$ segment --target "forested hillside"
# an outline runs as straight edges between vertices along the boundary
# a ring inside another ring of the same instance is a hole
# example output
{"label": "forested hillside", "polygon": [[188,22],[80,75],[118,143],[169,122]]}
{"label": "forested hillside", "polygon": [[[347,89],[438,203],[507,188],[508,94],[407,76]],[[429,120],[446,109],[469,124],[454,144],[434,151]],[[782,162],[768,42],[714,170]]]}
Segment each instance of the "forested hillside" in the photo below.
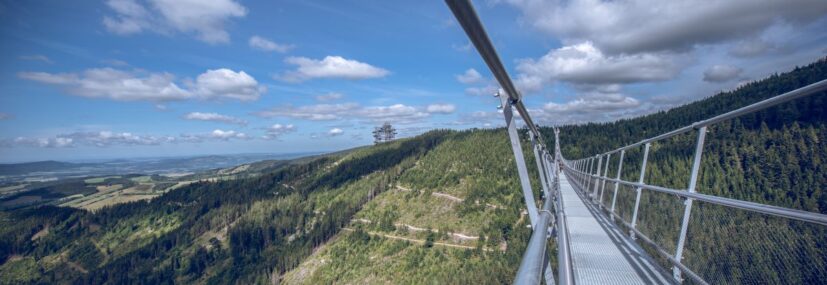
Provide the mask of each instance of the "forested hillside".
{"label": "forested hillside", "polygon": [[[448,284],[510,284],[530,233],[508,138],[503,128],[494,130],[432,131],[419,136],[281,165],[261,176],[186,185],[151,200],[109,206],[94,212],[55,206],[30,207],[0,212],[0,284],[48,283],[69,284],[260,284],[264,283],[317,284],[341,283]],[[823,93],[712,127],[705,148],[699,192],[827,213],[827,172],[824,168],[827,145],[825,98]],[[712,283],[775,283],[785,279],[793,283],[822,282],[827,233],[822,228],[696,203],[684,260]],[[609,123],[562,126],[560,139],[564,156],[571,159],[606,151],[827,78],[827,61],[822,61],[665,112]],[[685,188],[695,139],[692,133],[653,145],[645,182],[675,188]],[[643,197],[639,225],[643,233],[656,233],[667,251],[673,251],[683,203],[671,196],[650,194]],[[622,177],[633,181],[638,175],[641,150],[627,152]],[[618,195],[619,214],[627,219],[633,198],[631,189],[623,189]],[[540,186],[527,140],[523,144],[535,192]],[[545,129],[548,144],[553,144],[551,129]],[[616,171],[616,156],[608,173]]]}

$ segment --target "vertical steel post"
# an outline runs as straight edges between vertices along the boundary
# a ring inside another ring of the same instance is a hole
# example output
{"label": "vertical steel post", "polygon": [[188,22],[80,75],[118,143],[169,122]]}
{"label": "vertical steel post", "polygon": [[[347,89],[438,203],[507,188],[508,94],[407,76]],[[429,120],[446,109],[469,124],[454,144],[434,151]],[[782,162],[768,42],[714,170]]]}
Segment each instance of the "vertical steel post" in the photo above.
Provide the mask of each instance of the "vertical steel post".
{"label": "vertical steel post", "polygon": [[605,168],[604,173],[602,176],[602,180],[600,192],[600,196],[598,202],[598,204],[599,208],[603,208],[602,201],[602,200],[605,190],[606,179],[608,174],[609,163],[611,158],[611,153],[608,153],[607,156]]}
{"label": "vertical steel post", "polygon": [[[611,207],[610,211],[611,211],[610,217],[613,221],[614,219],[615,207],[616,203],[617,193],[619,189],[620,183],[615,182],[615,184]],[[624,148],[621,152],[619,160],[619,164],[616,177],[617,180],[620,180],[622,171],[623,162],[625,154],[625,150]]]}
{"label": "vertical steel post", "polygon": [[583,193],[585,194],[588,189],[590,189],[591,181],[591,171],[593,167],[593,165],[594,157],[591,157],[587,160],[589,161],[588,164],[586,171],[586,183],[583,188]]}
{"label": "vertical steel post", "polygon": [[593,192],[591,196],[593,201],[596,199],[597,195],[599,180],[600,170],[602,166],[603,159],[603,155],[598,155],[598,162],[597,167],[595,171],[594,184],[593,188]]}
{"label": "vertical steel post", "polygon": [[524,158],[516,126],[516,120],[515,120],[512,108],[512,103],[509,96],[501,89],[498,93],[500,99],[502,103],[502,108],[507,127],[507,131],[509,136],[518,171],[526,205],[531,225],[534,226],[538,219],[538,211],[533,192],[531,187],[526,164]]}
{"label": "vertical steel post", "polygon": [[[695,152],[691,174],[689,184],[687,191],[691,193],[695,192],[701,162],[701,158],[703,153],[703,148],[707,127],[704,126],[698,129],[698,135]],[[693,202],[693,199],[687,198],[685,202],[684,216],[683,216],[679,238],[676,248],[675,260],[681,263],[684,245]],[[673,266],[673,276],[678,282],[682,282],[681,271],[677,266]]]}
{"label": "vertical steel post", "polygon": [[[640,202],[642,189],[641,187],[636,187],[636,196],[632,219],[631,224],[631,228],[629,232],[630,237],[635,238],[634,230],[631,230],[636,228],[636,224]],[[644,149],[643,159],[640,173],[638,183],[644,184],[644,178],[647,165],[648,156],[651,144],[646,142]]]}
{"label": "vertical steel post", "polygon": [[549,198],[548,194],[549,194],[548,186],[545,174],[545,170],[543,164],[539,151],[539,146],[533,133],[532,132],[528,132],[531,140],[533,152],[535,157],[536,165],[539,172],[540,181],[542,186],[543,192],[547,200]]}

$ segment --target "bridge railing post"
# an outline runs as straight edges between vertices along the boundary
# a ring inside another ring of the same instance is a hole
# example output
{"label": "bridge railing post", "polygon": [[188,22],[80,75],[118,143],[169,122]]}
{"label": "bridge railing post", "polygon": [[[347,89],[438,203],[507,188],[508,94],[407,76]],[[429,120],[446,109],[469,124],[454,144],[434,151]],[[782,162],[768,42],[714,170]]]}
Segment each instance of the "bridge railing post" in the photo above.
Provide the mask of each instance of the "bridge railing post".
{"label": "bridge railing post", "polygon": [[[631,224],[631,228],[629,232],[630,237],[634,239],[636,238],[634,232],[636,225],[642,191],[642,187],[636,187],[636,196]],[[644,147],[644,151],[640,173],[638,183],[643,184],[644,182],[645,173],[647,165],[648,156],[651,144],[647,142]]]}
{"label": "bridge railing post", "polygon": [[536,166],[538,170],[541,184],[543,191],[544,196],[548,199],[549,198],[548,194],[549,194],[548,182],[547,182],[544,164],[542,158],[540,154],[539,144],[537,143],[537,139],[532,132],[528,132],[532,145],[533,153],[535,157]]}
{"label": "bridge railing post", "polygon": [[596,170],[595,168],[594,179],[593,192],[591,196],[592,200],[595,201],[597,197],[599,180],[600,170],[602,166],[603,159],[603,155],[598,155],[598,162]]}
{"label": "bridge railing post", "polygon": [[[694,194],[696,188],[703,151],[703,147],[707,130],[706,126],[698,128],[698,134],[694,157],[689,184],[687,191]],[[685,203],[684,213],[682,221],[680,233],[676,248],[675,260],[680,263],[682,263],[682,257],[692,206],[694,198],[687,198],[684,203]],[[673,266],[673,276],[678,282],[682,282],[681,270],[677,266]]]}
{"label": "bridge railing post", "polygon": [[522,150],[520,141],[516,126],[516,121],[513,114],[511,98],[501,90],[497,94],[502,103],[502,108],[507,127],[507,132],[509,136],[519,176],[525,202],[531,225],[534,226],[538,218],[538,211],[533,192],[530,182],[527,168]]}
{"label": "bridge railing post", "polygon": [[591,175],[591,170],[593,166],[593,162],[594,158],[592,157],[587,159],[589,160],[588,161],[586,171],[584,175],[585,177],[585,184],[583,188],[582,187],[584,194],[589,189],[590,189],[591,180],[590,173]]}
{"label": "bridge railing post", "polygon": [[607,174],[608,176],[609,163],[611,159],[611,153],[607,154],[607,155],[604,173],[603,173],[599,200],[598,201],[598,205],[600,209],[605,208],[602,203],[604,192],[605,194],[605,189]]}
{"label": "bridge railing post", "polygon": [[[616,205],[617,193],[619,189],[620,183],[615,182],[615,184],[611,207],[610,210],[610,216],[611,220],[614,220],[615,206]],[[624,157],[625,155],[625,150],[624,148],[621,152],[619,159],[619,163],[616,178],[618,180],[620,180],[622,171]]]}

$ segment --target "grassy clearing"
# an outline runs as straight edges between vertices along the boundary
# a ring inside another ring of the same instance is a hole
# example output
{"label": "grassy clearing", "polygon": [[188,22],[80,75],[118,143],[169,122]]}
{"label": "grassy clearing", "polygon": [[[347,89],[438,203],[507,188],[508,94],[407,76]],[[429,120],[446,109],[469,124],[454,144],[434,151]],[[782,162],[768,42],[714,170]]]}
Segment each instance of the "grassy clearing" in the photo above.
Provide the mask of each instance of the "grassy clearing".
{"label": "grassy clearing", "polygon": [[115,184],[113,185],[102,185],[96,186],[97,191],[102,193],[114,191],[119,190],[124,186],[121,184]]}
{"label": "grassy clearing", "polygon": [[106,179],[113,178],[121,178],[121,176],[107,176],[105,177],[100,177],[85,179],[84,182],[88,184],[94,184],[103,183]]}
{"label": "grassy clearing", "polygon": [[150,194],[140,195],[142,194],[132,195],[126,195],[120,194],[104,199],[95,201],[91,203],[81,206],[81,208],[94,211],[100,209],[104,207],[122,203],[125,203],[137,201],[151,199],[156,197],[159,195]]}
{"label": "grassy clearing", "polygon": [[22,184],[21,184],[10,186],[0,187],[0,193],[13,192],[24,188],[29,185],[24,183]]}
{"label": "grassy clearing", "polygon": [[152,182],[152,177],[150,176],[137,176],[139,177],[134,177],[129,179],[131,180],[138,183],[145,183]]}

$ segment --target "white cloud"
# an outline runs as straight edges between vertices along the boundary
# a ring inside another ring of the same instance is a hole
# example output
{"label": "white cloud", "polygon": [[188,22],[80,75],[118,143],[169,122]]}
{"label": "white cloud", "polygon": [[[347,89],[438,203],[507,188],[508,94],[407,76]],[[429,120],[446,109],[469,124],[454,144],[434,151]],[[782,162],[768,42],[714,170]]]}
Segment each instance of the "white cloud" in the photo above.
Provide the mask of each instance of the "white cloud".
{"label": "white cloud", "polygon": [[248,43],[250,47],[256,49],[269,52],[275,52],[284,53],[288,51],[294,47],[293,45],[283,44],[276,43],[268,39],[258,36],[253,36],[249,39]]}
{"label": "white cloud", "polygon": [[465,73],[457,75],[456,76],[457,81],[458,81],[464,84],[471,84],[480,82],[483,78],[479,72],[472,68],[471,68],[465,71]]}
{"label": "white cloud", "polygon": [[456,108],[455,105],[451,104],[431,104],[426,107],[426,112],[434,114],[434,113],[439,114],[449,114],[454,112]]}
{"label": "white cloud", "polygon": [[13,145],[37,147],[49,147],[47,148],[60,147],[89,146],[105,147],[116,145],[158,145],[162,143],[175,141],[175,137],[160,136],[138,135],[127,132],[120,133],[108,131],[100,131],[98,132],[78,132],[58,135],[53,137],[43,138],[36,138],[18,137],[13,140]]}
{"label": "white cloud", "polygon": [[647,102],[641,102],[640,100],[617,93],[588,92],[578,97],[573,100],[561,103],[548,102],[541,108],[528,110],[537,123],[551,125],[585,123],[586,122],[605,122],[634,117],[660,110],[665,106]]}
{"label": "white cloud", "polygon": [[193,120],[210,121],[219,122],[231,124],[246,125],[247,123],[246,121],[235,117],[213,113],[192,112],[185,115],[184,118],[189,120]]}
{"label": "white cloud", "polygon": [[228,98],[243,101],[253,101],[258,99],[261,93],[266,92],[266,88],[258,83],[254,78],[243,71],[237,72],[223,68],[215,70],[209,70],[197,77],[195,90],[201,97],[208,98]]}
{"label": "white cloud", "polygon": [[297,129],[292,124],[288,124],[284,125],[280,124],[275,124],[271,126],[266,128],[266,134],[261,138],[268,139],[275,139],[287,133],[293,132]]}
{"label": "white cloud", "polygon": [[115,100],[130,101],[142,100],[153,101],[160,101],[181,100],[193,97],[192,93],[179,87],[174,81],[174,75],[167,73],[151,73],[141,76],[135,73],[108,68],[96,68],[87,70],[81,73],[66,73],[22,72],[18,74],[21,78],[64,87],[68,93],[80,96],[95,98],[106,98]]}
{"label": "white cloud", "polygon": [[135,34],[145,31],[151,31],[163,34],[169,34],[173,32],[188,33],[194,34],[200,40],[212,44],[229,42],[230,37],[225,28],[226,23],[232,18],[238,18],[246,16],[247,10],[244,6],[232,0],[149,0],[145,1],[127,0],[110,0],[105,3],[115,13],[103,17],[103,23],[107,30],[116,34],[123,35]]}
{"label": "white cloud", "polygon": [[7,120],[13,118],[13,116],[7,113],[0,113],[0,120]]}
{"label": "white cloud", "polygon": [[328,135],[331,136],[338,136],[344,134],[344,131],[342,129],[338,128],[333,128],[328,131]]}
{"label": "white cloud", "polygon": [[[492,96],[497,92],[499,88],[497,85],[491,84],[487,84],[487,85],[480,87],[468,87],[464,90],[466,94],[470,95],[479,96],[487,95]],[[520,90],[525,90],[523,89],[527,86],[520,86]],[[536,89],[532,89],[530,90],[535,90],[540,89],[538,88]]]}
{"label": "white cloud", "polygon": [[343,95],[340,93],[333,92],[329,92],[329,93],[321,95],[315,96],[316,100],[324,102],[337,100],[343,98]]}
{"label": "white cloud", "polygon": [[224,131],[224,130],[219,129],[215,129],[211,134],[210,132],[210,137],[223,140],[227,140],[235,138],[238,139],[246,139],[248,138],[246,134],[244,133],[237,132],[233,130]]}
{"label": "white cloud", "polygon": [[520,9],[528,23],[538,29],[560,38],[567,44],[591,41],[600,49],[611,54],[622,54],[659,51],[678,51],[690,49],[697,45],[720,43],[755,34],[779,22],[807,23],[827,14],[827,4],[822,0],[797,0],[775,1],[738,0],[720,1],[688,0],[669,1],[651,0],[628,0],[616,1],[582,0],[569,1],[505,0]]}
{"label": "white cloud", "polygon": [[86,70],[80,73],[63,73],[23,72],[17,73],[21,78],[62,87],[69,93],[78,96],[94,98],[104,98],[122,101],[146,101],[159,102],[192,99],[234,99],[244,101],[250,101],[258,99],[261,93],[266,91],[265,87],[258,84],[256,80],[243,71],[237,72],[227,69],[209,70],[199,76],[194,83],[188,83],[188,89],[180,87],[175,81],[175,76],[169,73],[149,73],[137,71],[126,71],[110,68],[96,68]]}
{"label": "white cloud", "polygon": [[703,80],[709,82],[722,82],[729,81],[735,79],[742,73],[742,69],[729,65],[713,65],[704,71],[704,75]]}
{"label": "white cloud", "polygon": [[430,115],[426,112],[420,111],[418,108],[401,104],[395,104],[388,106],[380,106],[366,107],[360,110],[356,115],[357,116],[368,120],[375,123],[386,122],[390,122],[399,124],[416,123]]}
{"label": "white cloud", "polygon": [[189,143],[199,143],[210,140],[226,141],[233,139],[251,139],[246,134],[232,130],[226,130],[217,129],[211,132],[191,134],[182,134],[177,136],[163,135],[141,135],[128,132],[96,131],[76,132],[58,135],[50,137],[19,137],[12,139],[0,140],[0,146],[7,147],[33,147],[56,148],[79,147],[141,146],[149,146],[166,144]]}
{"label": "white cloud", "polygon": [[290,105],[274,108],[256,113],[256,115],[263,117],[286,117],[316,121],[324,121],[341,119],[346,116],[361,108],[358,104],[352,103],[345,103],[341,104],[322,104],[294,107]]}
{"label": "white cloud", "polygon": [[355,103],[343,103],[339,104],[324,104],[308,105],[296,107],[291,105],[287,105],[273,108],[253,114],[263,117],[283,117],[317,121],[350,120],[355,120],[370,123],[381,123],[386,121],[398,124],[406,124],[415,123],[430,116],[427,107],[421,108],[400,104],[396,104],[385,106],[361,106]]}
{"label": "white cloud", "polygon": [[517,69],[520,73],[517,80],[520,86],[527,91],[537,91],[545,83],[556,81],[564,81],[579,84],[600,84],[631,83],[651,81],[661,81],[674,78],[682,68],[676,61],[676,57],[668,54],[606,55],[588,42],[571,46],[565,46],[551,51],[539,59],[524,59],[519,62]]}
{"label": "white cloud", "polygon": [[327,56],[321,60],[317,60],[304,57],[288,57],[285,61],[286,63],[297,66],[296,70],[286,72],[274,78],[289,82],[299,82],[312,79],[325,78],[339,78],[353,80],[357,80],[383,77],[391,73],[384,69],[365,63],[337,56]]}
{"label": "white cloud", "polygon": [[574,113],[588,113],[611,112],[619,110],[624,110],[640,106],[642,104],[636,99],[618,94],[606,94],[608,95],[592,96],[581,98],[561,104],[550,102],[544,105],[543,110],[555,113],[569,114]]}
{"label": "white cloud", "polygon": [[40,61],[46,63],[52,64],[53,62],[52,60],[47,57],[43,55],[24,55],[17,57],[22,60],[33,61]]}

